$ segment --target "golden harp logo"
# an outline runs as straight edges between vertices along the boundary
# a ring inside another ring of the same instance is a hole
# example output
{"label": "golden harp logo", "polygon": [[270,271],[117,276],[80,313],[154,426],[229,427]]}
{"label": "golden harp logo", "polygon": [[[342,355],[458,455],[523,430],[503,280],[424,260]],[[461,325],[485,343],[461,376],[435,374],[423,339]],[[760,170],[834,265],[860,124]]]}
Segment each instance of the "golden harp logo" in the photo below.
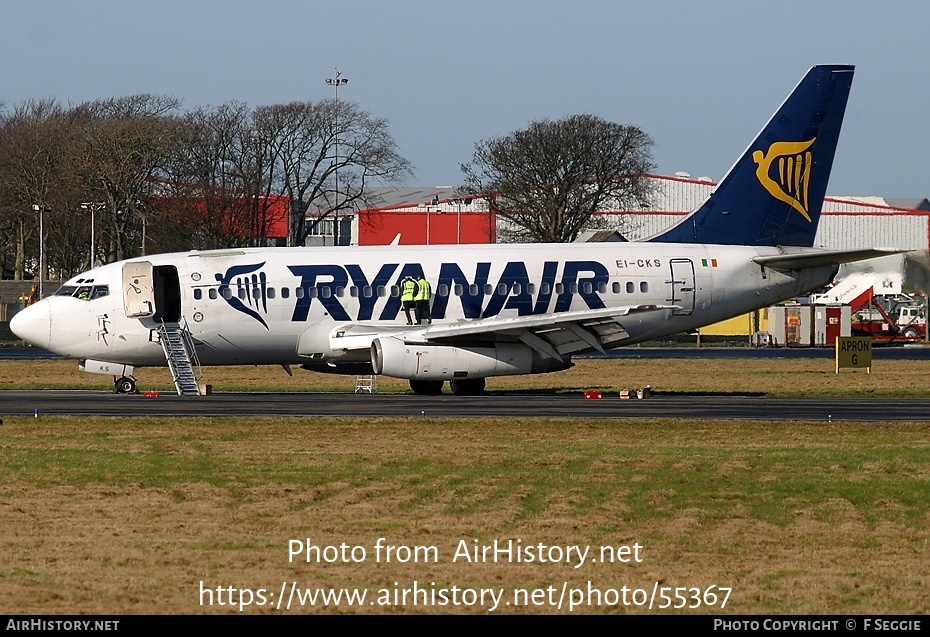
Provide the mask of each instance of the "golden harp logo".
{"label": "golden harp logo", "polygon": [[816,138],[803,142],[774,142],[765,154],[760,150],[754,151],[752,157],[757,166],[756,175],[763,187],[775,198],[788,204],[797,211],[809,222],[812,222],[808,212],[808,200],[812,161],[812,154],[810,150]]}

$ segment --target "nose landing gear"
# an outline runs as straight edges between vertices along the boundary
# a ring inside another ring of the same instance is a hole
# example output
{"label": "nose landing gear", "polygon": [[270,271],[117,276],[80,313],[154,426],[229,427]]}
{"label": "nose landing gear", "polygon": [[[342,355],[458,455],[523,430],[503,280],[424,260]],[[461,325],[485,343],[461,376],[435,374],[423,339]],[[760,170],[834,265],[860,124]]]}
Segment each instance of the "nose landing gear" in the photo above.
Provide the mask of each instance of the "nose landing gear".
{"label": "nose landing gear", "polygon": [[134,378],[126,376],[116,378],[114,385],[115,385],[114,389],[115,393],[122,394],[131,394],[136,392],[136,383]]}

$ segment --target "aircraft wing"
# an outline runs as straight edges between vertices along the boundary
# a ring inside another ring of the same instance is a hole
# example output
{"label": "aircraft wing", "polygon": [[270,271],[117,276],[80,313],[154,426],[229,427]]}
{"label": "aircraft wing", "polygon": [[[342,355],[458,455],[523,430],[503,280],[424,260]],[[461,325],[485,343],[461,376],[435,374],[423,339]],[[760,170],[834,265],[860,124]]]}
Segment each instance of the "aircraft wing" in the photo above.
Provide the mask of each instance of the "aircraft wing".
{"label": "aircraft wing", "polygon": [[354,324],[344,325],[330,333],[331,349],[354,350],[368,348],[373,340],[380,337],[394,337],[423,343],[448,344],[473,341],[484,342],[499,340],[520,341],[544,355],[560,359],[569,354],[588,349],[594,349],[603,353],[606,348],[614,347],[629,336],[621,321],[626,317],[641,313],[681,309],[673,305],[637,305],[631,306],[591,309],[550,314],[513,317],[493,317],[426,326],[401,327]]}
{"label": "aircraft wing", "polygon": [[836,265],[907,252],[908,250],[889,248],[866,248],[850,250],[815,250],[754,257],[751,260],[763,266],[779,269],[799,270],[829,265]]}

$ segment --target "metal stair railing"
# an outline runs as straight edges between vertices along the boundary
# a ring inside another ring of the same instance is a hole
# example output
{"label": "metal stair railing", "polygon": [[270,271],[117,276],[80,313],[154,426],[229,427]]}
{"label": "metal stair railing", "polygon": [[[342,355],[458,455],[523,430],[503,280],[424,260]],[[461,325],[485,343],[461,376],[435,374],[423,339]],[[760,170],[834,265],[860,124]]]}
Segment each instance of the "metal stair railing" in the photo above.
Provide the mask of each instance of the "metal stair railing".
{"label": "metal stair railing", "polygon": [[159,339],[162,345],[177,391],[179,395],[201,395],[199,380],[200,367],[193,341],[185,320],[184,324],[177,322],[161,322],[158,327]]}

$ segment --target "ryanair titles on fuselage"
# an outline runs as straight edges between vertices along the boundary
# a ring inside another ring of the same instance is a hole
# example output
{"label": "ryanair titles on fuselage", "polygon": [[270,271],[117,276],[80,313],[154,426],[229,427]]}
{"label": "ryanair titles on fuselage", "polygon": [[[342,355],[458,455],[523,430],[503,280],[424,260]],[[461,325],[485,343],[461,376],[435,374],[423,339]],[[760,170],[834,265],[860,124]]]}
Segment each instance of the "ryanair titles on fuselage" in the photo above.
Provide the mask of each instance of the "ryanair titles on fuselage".
{"label": "ryanair titles on fuselage", "polygon": [[[493,263],[484,261],[474,264],[474,275],[468,276],[457,262],[441,263],[435,280],[431,280],[434,289],[455,290],[454,294],[438,294],[433,297],[431,317],[439,320],[446,316],[449,299],[456,297],[461,301],[463,317],[469,319],[492,317],[507,309],[515,310],[519,316],[569,311],[574,296],[578,294],[589,309],[605,308],[601,293],[609,283],[609,270],[603,263],[593,260],[545,261],[532,277],[524,261],[511,261],[506,263],[496,281],[490,280]],[[395,320],[402,307],[399,295],[382,296],[373,291],[399,284],[408,274],[415,278],[426,269],[419,263],[385,263],[366,272],[360,264],[328,264],[286,265],[295,280],[294,306],[291,322],[308,321],[311,305],[315,300],[337,321]],[[266,262],[229,267],[224,274],[215,274],[219,295],[233,308],[254,318],[267,327],[261,315],[268,312],[269,277],[262,269]],[[657,269],[662,267],[662,259],[616,260],[616,269]],[[353,302],[348,309],[341,298],[350,286],[354,286]],[[377,303],[387,298],[377,317],[375,313]],[[356,303],[356,317],[348,313]]]}

